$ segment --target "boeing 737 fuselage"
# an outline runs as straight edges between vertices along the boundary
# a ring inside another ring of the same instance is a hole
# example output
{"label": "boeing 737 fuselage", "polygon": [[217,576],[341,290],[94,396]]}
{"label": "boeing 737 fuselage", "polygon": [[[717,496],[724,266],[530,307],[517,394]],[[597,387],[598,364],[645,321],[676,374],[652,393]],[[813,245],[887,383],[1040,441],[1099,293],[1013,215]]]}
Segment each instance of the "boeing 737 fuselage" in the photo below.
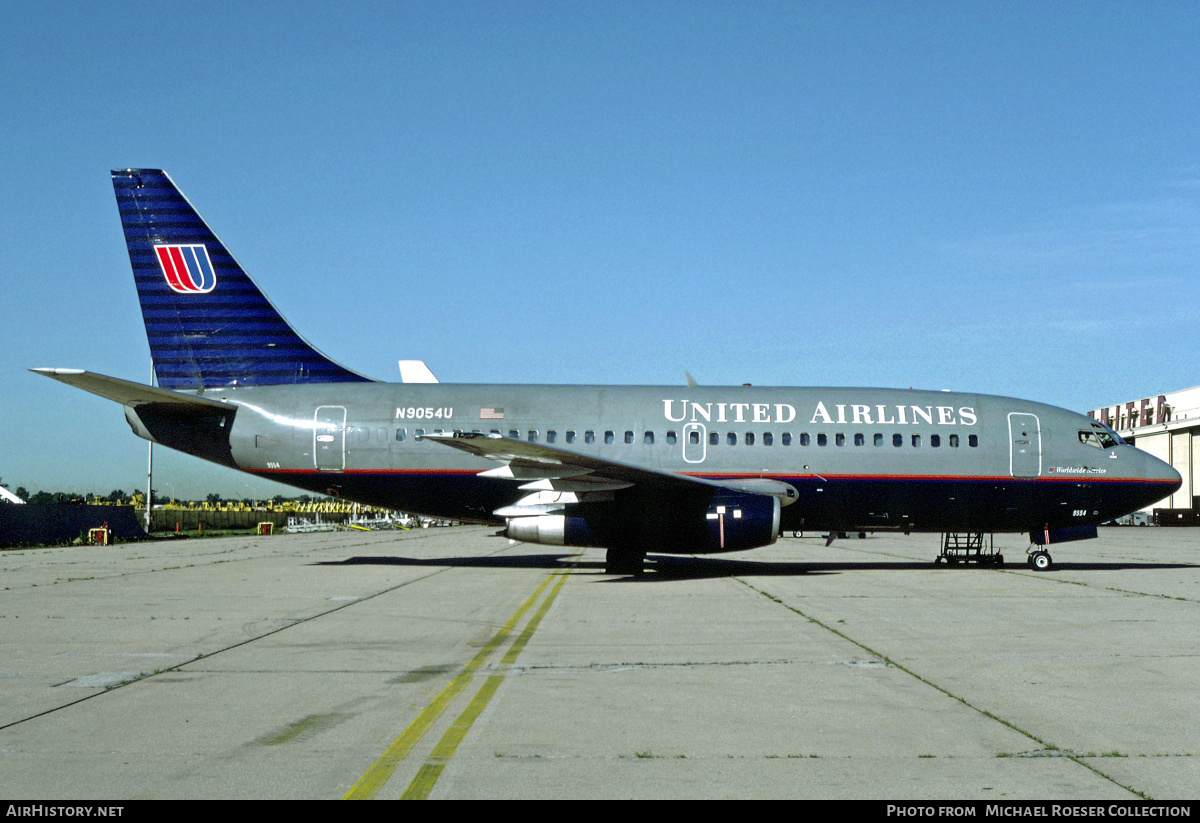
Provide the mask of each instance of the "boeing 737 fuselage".
{"label": "boeing 737 fuselage", "polygon": [[[159,383],[157,388],[77,370],[41,368],[39,372],[121,403],[134,433],[176,450],[315,492],[428,516],[502,525],[508,536],[521,541],[606,548],[611,571],[638,572],[646,551],[695,554],[755,548],[772,543],[782,531],[1028,532],[1037,544],[1095,535],[1095,525],[1146,506],[1178,489],[1182,479],[1171,466],[1123,442],[1111,429],[1085,416],[1044,404],[990,395],[889,389],[831,388],[496,385],[376,382],[336,364],[306,343],[282,318],[164,173],[156,170],[121,170],[112,176]],[[1044,549],[1036,554],[1039,569],[1050,565]]]}

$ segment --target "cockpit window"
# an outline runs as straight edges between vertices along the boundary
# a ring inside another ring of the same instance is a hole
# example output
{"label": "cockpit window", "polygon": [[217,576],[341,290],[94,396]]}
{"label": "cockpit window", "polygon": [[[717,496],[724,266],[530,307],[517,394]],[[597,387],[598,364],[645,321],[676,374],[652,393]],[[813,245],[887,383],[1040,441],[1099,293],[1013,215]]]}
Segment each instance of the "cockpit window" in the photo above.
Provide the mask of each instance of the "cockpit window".
{"label": "cockpit window", "polygon": [[1089,431],[1079,431],[1079,439],[1081,443],[1099,449],[1108,449],[1123,444],[1118,435],[1110,430],[1100,429],[1094,429]]}
{"label": "cockpit window", "polygon": [[1092,428],[1097,431],[1101,443],[1103,447],[1108,448],[1117,445],[1125,445],[1125,441],[1110,427],[1101,423],[1093,423]]}

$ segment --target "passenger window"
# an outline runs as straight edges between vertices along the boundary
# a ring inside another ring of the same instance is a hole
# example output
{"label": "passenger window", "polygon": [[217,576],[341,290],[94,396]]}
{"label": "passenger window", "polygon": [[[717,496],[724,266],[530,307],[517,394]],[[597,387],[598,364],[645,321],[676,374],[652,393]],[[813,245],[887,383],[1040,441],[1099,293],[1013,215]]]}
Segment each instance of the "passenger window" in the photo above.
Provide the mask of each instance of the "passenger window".
{"label": "passenger window", "polygon": [[893,447],[901,447],[903,444],[903,435],[897,433],[893,435]]}
{"label": "passenger window", "polygon": [[915,448],[919,448],[921,444],[921,436],[918,434],[913,434],[911,440],[912,446]]}
{"label": "passenger window", "polygon": [[418,441],[422,441],[425,431],[422,427],[414,430],[414,439]]}
{"label": "passenger window", "polygon": [[811,441],[810,440],[810,435],[807,433],[800,433],[800,446],[809,446]]}
{"label": "passenger window", "polygon": [[951,448],[955,448],[959,447],[959,437],[956,433],[949,436],[949,445]]}
{"label": "passenger window", "polygon": [[654,436],[653,432],[648,431],[644,433],[644,445],[654,445]]}
{"label": "passenger window", "polygon": [[749,432],[745,434],[744,443],[748,446],[754,445],[755,441],[755,433]]}
{"label": "passenger window", "polygon": [[627,430],[624,435],[624,440],[625,444],[632,444],[634,441],[634,432]]}
{"label": "passenger window", "polygon": [[528,442],[534,443],[538,441],[538,430],[528,430]]}
{"label": "passenger window", "polygon": [[690,444],[695,445],[699,445],[700,441],[700,434],[698,430],[692,430],[688,432]]}
{"label": "passenger window", "polygon": [[568,430],[565,435],[565,442],[569,444],[574,443],[576,439],[576,432],[572,430]]}
{"label": "passenger window", "polygon": [[517,430],[509,430],[508,436],[512,439],[520,439],[520,432]]}
{"label": "passenger window", "polygon": [[547,432],[546,441],[547,443],[551,444],[556,442],[557,434],[556,430],[551,430]]}
{"label": "passenger window", "polygon": [[879,447],[884,444],[884,436],[880,433],[876,433],[873,438],[873,442],[874,446]]}
{"label": "passenger window", "polygon": [[584,440],[585,444],[593,444],[595,441],[595,435],[594,431],[586,430],[584,436]]}
{"label": "passenger window", "polygon": [[407,432],[405,428],[399,428],[396,432],[396,441],[401,442],[405,440],[407,436]]}
{"label": "passenger window", "polygon": [[773,446],[773,434],[768,432],[769,433],[763,433],[762,440],[762,445],[767,446]]}
{"label": "passenger window", "polygon": [[968,443],[969,447],[974,448],[978,448],[978,436],[973,434],[968,436]]}
{"label": "passenger window", "polygon": [[841,447],[845,445],[846,439],[844,433],[836,433],[835,436],[835,446]]}
{"label": "passenger window", "polygon": [[940,447],[940,435],[934,434],[930,434],[930,446],[934,448]]}
{"label": "passenger window", "polygon": [[[671,445],[675,445],[677,442],[677,437],[676,432],[672,431],[668,431],[666,434],[666,440],[667,444]],[[697,434],[697,439],[693,443],[698,443],[698,432],[692,432]]]}
{"label": "passenger window", "polygon": [[827,445],[827,435],[824,433],[819,433],[817,436],[817,446],[823,447]]}
{"label": "passenger window", "polygon": [[709,444],[715,446],[719,444],[719,434],[715,431],[709,433]]}
{"label": "passenger window", "polygon": [[737,444],[737,437],[736,433],[731,432],[727,434],[727,444],[732,446]]}
{"label": "passenger window", "polygon": [[865,435],[861,433],[856,433],[854,437],[854,446],[861,446],[865,445]]}
{"label": "passenger window", "polygon": [[606,430],[604,434],[604,444],[613,444],[615,441],[615,437],[614,432],[610,430]]}
{"label": "passenger window", "polygon": [[781,436],[781,446],[792,446],[792,437],[791,433],[783,433]]}

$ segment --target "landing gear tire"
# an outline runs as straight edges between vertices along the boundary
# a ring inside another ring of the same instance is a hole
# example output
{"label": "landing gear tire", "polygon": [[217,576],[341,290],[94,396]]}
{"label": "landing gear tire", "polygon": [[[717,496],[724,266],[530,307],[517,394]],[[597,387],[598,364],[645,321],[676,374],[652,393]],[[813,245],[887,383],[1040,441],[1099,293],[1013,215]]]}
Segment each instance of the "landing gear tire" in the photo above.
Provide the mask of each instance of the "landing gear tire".
{"label": "landing gear tire", "polygon": [[1048,553],[1044,551],[1037,551],[1032,554],[1029,559],[1030,568],[1036,571],[1049,571],[1053,565],[1052,559]]}
{"label": "landing gear tire", "polygon": [[641,576],[644,570],[645,551],[638,551],[610,549],[606,551],[605,574]]}

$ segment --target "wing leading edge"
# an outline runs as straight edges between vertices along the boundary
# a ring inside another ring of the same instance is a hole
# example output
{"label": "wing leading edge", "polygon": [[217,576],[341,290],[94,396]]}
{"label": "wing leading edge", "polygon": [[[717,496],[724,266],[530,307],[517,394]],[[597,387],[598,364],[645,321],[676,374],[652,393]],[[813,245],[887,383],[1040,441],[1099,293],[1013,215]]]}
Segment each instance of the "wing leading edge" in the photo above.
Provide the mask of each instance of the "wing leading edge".
{"label": "wing leading edge", "polygon": [[529,495],[493,513],[508,520],[504,535],[520,541],[545,544],[607,547],[607,571],[640,573],[648,537],[659,550],[698,553],[755,548],[773,543],[780,533],[780,506],[795,500],[797,493],[790,485],[771,479],[754,477],[719,481],[603,459],[546,445],[475,432],[456,432],[448,434],[423,435],[425,439],[503,464],[479,475],[516,481]]}
{"label": "wing leading edge", "polygon": [[729,490],[776,497],[783,506],[797,499],[795,487],[781,481],[754,477],[719,481],[595,457],[547,445],[476,432],[454,432],[442,434],[425,434],[424,439],[462,450],[476,456],[502,463],[501,467],[483,472],[481,476],[504,477],[523,482],[520,488],[535,491],[575,492],[610,491],[636,486],[649,490],[660,490],[665,493],[710,493]]}

